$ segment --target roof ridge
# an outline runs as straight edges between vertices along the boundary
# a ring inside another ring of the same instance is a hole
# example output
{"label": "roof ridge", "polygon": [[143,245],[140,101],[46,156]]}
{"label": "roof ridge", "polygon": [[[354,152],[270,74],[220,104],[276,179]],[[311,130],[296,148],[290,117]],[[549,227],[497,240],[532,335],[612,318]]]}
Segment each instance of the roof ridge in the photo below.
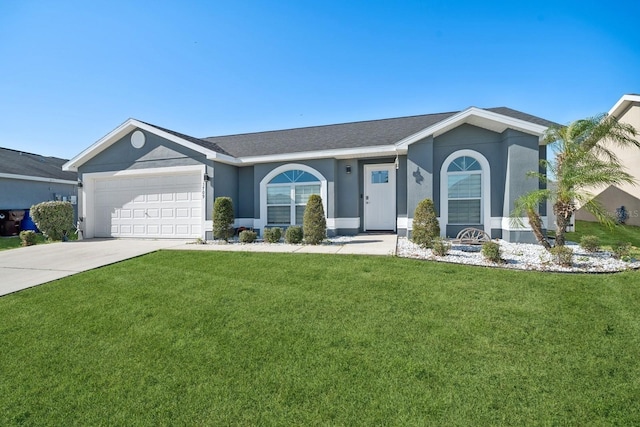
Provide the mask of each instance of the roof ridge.
{"label": "roof ridge", "polygon": [[336,123],[319,125],[305,126],[283,129],[275,129],[263,131],[249,132],[230,134],[218,135],[201,138],[198,138],[210,142],[207,140],[224,137],[233,137],[251,135],[262,134],[300,130],[320,128],[326,127],[346,125],[368,123],[404,119],[441,115],[450,115],[458,113],[465,110],[458,111],[454,111],[435,113],[423,114],[377,119],[353,121],[352,122]]}
{"label": "roof ridge", "polygon": [[42,158],[49,158],[53,159],[64,160],[66,161],[67,159],[60,158],[53,156],[47,156],[40,154],[28,152],[27,151],[10,148],[4,147],[0,147],[0,149],[10,151],[17,153],[21,155],[23,154],[41,157]]}

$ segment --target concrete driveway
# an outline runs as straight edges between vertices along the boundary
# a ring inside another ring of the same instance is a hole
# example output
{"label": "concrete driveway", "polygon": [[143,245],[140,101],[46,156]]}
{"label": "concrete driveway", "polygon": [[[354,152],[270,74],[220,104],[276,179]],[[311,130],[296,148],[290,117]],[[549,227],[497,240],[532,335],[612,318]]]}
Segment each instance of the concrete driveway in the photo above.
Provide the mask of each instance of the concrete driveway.
{"label": "concrete driveway", "polygon": [[0,296],[42,284],[78,273],[146,254],[162,249],[185,250],[308,253],[377,255],[395,255],[397,235],[359,235],[344,244],[336,244],[312,246],[279,244],[234,244],[218,245],[214,244],[200,245],[193,244],[193,240],[145,240],[93,239],[37,245],[29,247],[0,251]]}
{"label": "concrete driveway", "polygon": [[87,240],[44,244],[10,250],[0,251],[0,296],[48,282],[64,277],[156,251],[173,247],[183,246],[186,242],[171,240],[128,240],[106,239],[91,239]]}

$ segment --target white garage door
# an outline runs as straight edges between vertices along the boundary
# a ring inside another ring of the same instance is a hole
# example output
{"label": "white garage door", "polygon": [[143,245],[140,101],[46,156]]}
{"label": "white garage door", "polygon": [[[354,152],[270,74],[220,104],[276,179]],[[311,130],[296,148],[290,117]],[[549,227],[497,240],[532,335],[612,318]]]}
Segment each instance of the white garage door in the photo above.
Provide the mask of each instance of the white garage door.
{"label": "white garage door", "polygon": [[203,214],[202,174],[184,173],[185,174],[155,175],[144,175],[132,177],[95,179],[94,190],[95,237],[179,238],[196,238],[202,236]]}

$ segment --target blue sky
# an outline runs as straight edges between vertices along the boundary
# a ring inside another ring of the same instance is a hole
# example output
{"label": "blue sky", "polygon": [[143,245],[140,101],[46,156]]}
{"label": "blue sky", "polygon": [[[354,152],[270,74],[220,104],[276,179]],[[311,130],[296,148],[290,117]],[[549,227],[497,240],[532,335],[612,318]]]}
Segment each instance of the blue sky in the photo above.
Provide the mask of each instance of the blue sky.
{"label": "blue sky", "polygon": [[0,0],[0,146],[70,159],[131,117],[199,137],[461,110],[469,106],[486,107],[506,106],[562,123],[608,111],[624,93],[640,93],[640,32],[637,28],[640,6],[638,0],[613,2],[577,1],[292,1],[64,1]]}

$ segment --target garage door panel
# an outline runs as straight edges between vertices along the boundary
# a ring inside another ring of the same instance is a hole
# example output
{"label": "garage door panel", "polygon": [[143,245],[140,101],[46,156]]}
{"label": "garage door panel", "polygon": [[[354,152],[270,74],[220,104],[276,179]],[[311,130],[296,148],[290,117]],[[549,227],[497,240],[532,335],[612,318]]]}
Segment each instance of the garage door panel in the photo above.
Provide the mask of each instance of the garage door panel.
{"label": "garage door panel", "polygon": [[203,217],[202,212],[202,174],[187,173],[175,175],[96,179],[94,186],[95,237],[143,237],[166,238],[189,238],[201,236]]}

